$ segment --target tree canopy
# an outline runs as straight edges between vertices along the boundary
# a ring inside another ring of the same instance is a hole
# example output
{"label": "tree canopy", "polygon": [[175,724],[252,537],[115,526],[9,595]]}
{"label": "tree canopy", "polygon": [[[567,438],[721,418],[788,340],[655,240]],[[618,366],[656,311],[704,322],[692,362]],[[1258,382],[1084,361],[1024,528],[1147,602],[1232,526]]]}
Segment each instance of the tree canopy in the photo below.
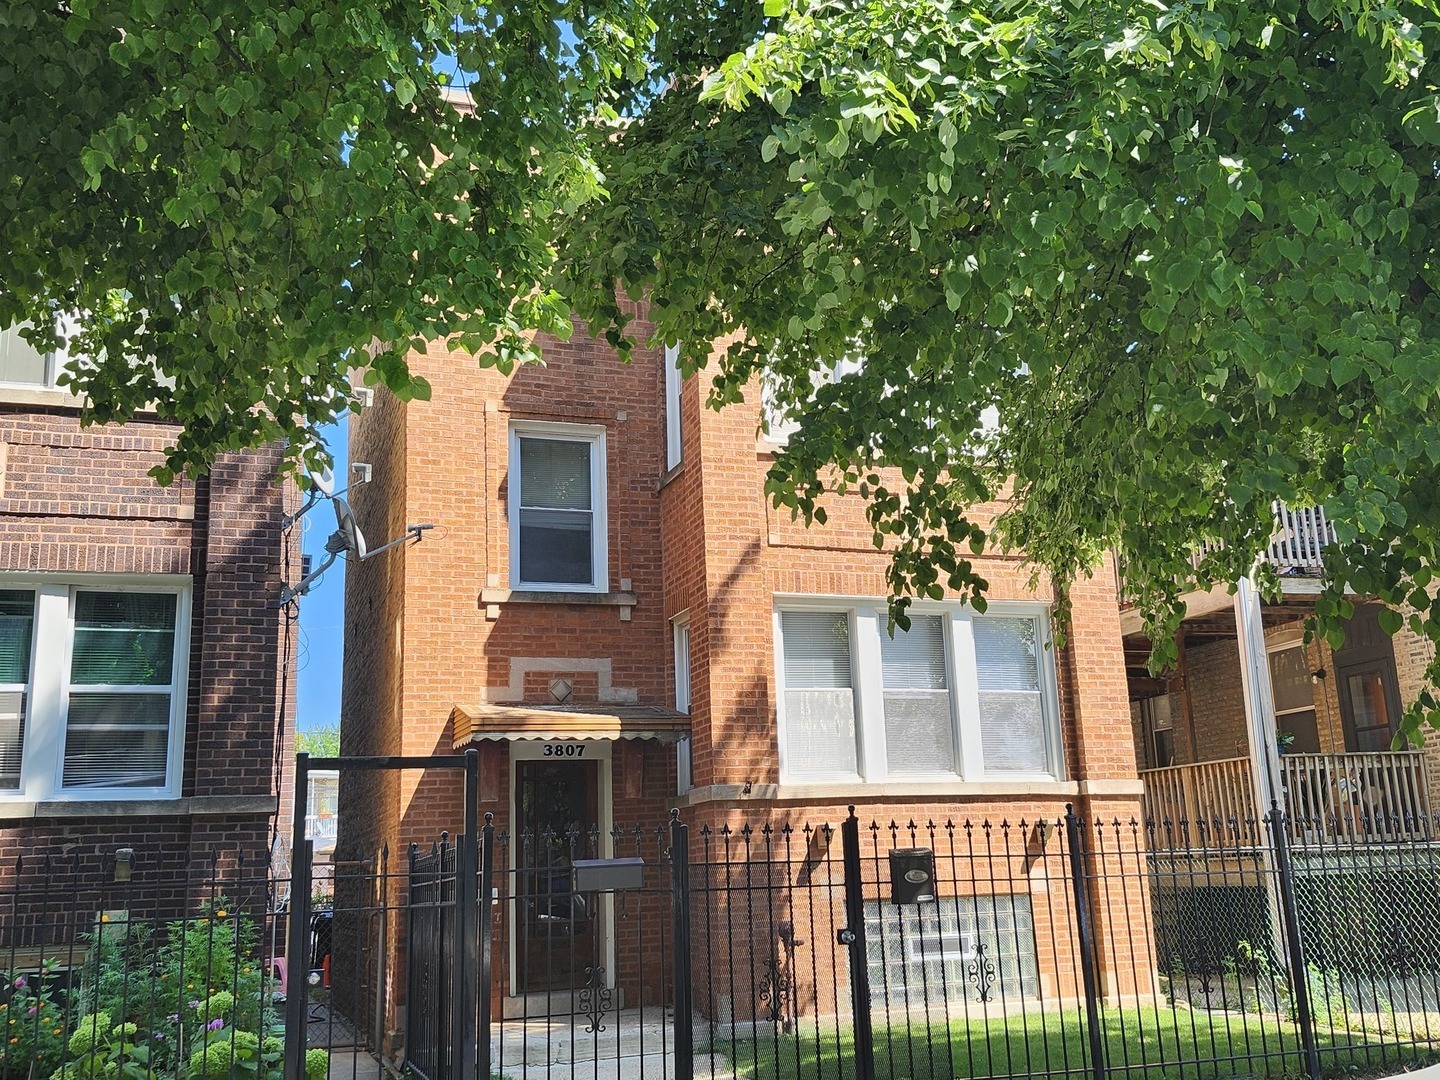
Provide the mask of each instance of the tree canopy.
{"label": "tree canopy", "polygon": [[[651,291],[659,336],[683,341],[686,364],[700,366],[712,340],[730,338],[711,395],[722,403],[760,380],[800,425],[769,474],[772,496],[812,516],[825,489],[863,491],[877,540],[895,544],[892,586],[920,597],[949,587],[982,602],[985,585],[972,556],[989,548],[1021,550],[1063,586],[1115,550],[1127,593],[1144,611],[1160,665],[1172,657],[1184,590],[1245,575],[1274,531],[1273,502],[1326,507],[1340,539],[1327,552],[1319,626],[1337,639],[1350,592],[1381,597],[1392,634],[1408,604],[1414,629],[1440,639],[1440,604],[1431,585],[1440,539],[1440,271],[1434,254],[1440,219],[1435,3],[1075,0],[772,0],[764,30],[731,55],[698,55],[614,141],[596,145],[610,195],[568,223],[566,258],[575,306],[623,340],[624,319],[607,286]],[[1010,493],[1014,502],[990,529],[969,508]],[[1409,723],[1435,705],[1427,693]]]}
{"label": "tree canopy", "polygon": [[[65,316],[74,387],[88,396],[93,419],[124,421],[146,406],[185,425],[159,478],[204,468],[218,452],[288,437],[297,457],[313,448],[305,429],[329,418],[348,401],[347,368],[369,364],[370,376],[406,398],[429,394],[403,363],[411,344],[447,337],[507,364],[529,355],[528,329],[569,332],[566,308],[546,284],[556,212],[596,194],[599,179],[584,147],[583,125],[606,113],[606,86],[641,69],[635,45],[653,34],[644,5],[633,0],[585,0],[371,4],[332,0],[206,0],[16,0],[0,7],[0,45],[8,65],[0,86],[0,327],[28,321],[35,345],[53,347],[57,315]],[[457,110],[435,70],[457,68],[477,107]]]}
{"label": "tree canopy", "polygon": [[[345,403],[345,370],[365,354],[371,378],[408,397],[429,393],[403,364],[410,344],[444,337],[501,365],[529,357],[528,330],[567,333],[572,310],[626,353],[632,346],[614,290],[650,295],[658,340],[681,341],[687,365],[701,367],[714,340],[732,342],[713,367],[713,403],[732,401],[760,381],[800,426],[770,472],[770,494],[808,516],[828,488],[862,491],[878,541],[893,545],[896,592],[926,596],[946,587],[984,603],[975,553],[1019,549],[1063,586],[1111,550],[1166,662],[1186,589],[1246,574],[1272,534],[1272,502],[1326,506],[1340,539],[1328,549],[1320,628],[1338,635],[1350,592],[1381,597],[1388,631],[1402,621],[1440,641],[1433,572],[1440,540],[1436,234],[1440,225],[1437,1],[1247,0],[731,0],[700,6],[629,0],[436,4],[22,0],[0,10],[0,45],[11,60],[0,103],[0,322],[31,320],[43,345],[55,312],[78,318],[76,383],[97,419],[124,419],[149,402],[186,426],[164,471],[202,468],[219,451],[282,436],[304,457],[308,427]],[[465,72],[477,107],[456,110],[433,71],[444,56]],[[1014,497],[992,528],[969,509],[999,496]]]}

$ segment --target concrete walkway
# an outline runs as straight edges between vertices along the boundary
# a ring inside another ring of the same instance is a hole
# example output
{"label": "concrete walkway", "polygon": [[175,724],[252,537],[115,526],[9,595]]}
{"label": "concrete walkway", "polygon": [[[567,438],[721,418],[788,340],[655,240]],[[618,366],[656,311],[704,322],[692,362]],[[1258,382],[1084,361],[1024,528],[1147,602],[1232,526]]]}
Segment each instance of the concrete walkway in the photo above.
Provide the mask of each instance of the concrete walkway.
{"label": "concrete walkway", "polygon": [[[513,1080],[664,1080],[675,1075],[674,1022],[662,1008],[646,1008],[607,1014],[601,1021],[604,1030],[586,1032],[587,1019],[582,1015],[495,1021],[492,1040],[492,1074]],[[713,1075],[709,1055],[695,1060],[696,1080],[705,1080]],[[713,1076],[731,1076],[728,1060],[716,1059]]]}

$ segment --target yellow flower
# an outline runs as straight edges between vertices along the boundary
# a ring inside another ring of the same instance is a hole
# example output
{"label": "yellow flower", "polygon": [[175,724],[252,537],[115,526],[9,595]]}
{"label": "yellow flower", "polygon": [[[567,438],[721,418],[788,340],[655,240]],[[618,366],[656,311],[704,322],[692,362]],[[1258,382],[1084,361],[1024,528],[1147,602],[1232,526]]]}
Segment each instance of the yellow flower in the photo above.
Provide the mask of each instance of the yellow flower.
{"label": "yellow flower", "polygon": [[227,917],[227,911],[222,908],[215,913],[218,918],[223,918]]}
{"label": "yellow flower", "polygon": [[193,983],[189,983],[188,985],[187,983],[187,989],[194,989],[194,985]]}
{"label": "yellow flower", "polygon": [[19,1039],[18,1037],[11,1037],[10,1042],[12,1044],[18,1043]]}
{"label": "yellow flower", "polygon": [[55,1028],[51,1034],[57,1035],[61,1034],[63,1029],[61,1028]]}
{"label": "yellow flower", "polygon": [[110,920],[109,915],[102,913],[100,921],[103,923],[108,923]]}
{"label": "yellow flower", "polygon": [[241,969],[243,974],[247,974],[251,973],[251,967],[245,967]]}

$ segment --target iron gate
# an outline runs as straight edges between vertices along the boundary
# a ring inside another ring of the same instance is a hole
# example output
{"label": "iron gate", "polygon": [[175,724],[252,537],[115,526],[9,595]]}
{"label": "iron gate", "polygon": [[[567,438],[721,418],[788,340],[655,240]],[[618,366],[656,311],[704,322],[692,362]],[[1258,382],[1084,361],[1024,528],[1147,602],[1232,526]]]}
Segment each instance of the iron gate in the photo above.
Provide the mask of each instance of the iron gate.
{"label": "iron gate", "polygon": [[[412,1068],[426,1080],[472,1080],[490,1075],[476,1033],[488,1020],[488,994],[482,1002],[476,986],[488,984],[488,949],[481,951],[476,890],[479,876],[478,752],[471,748],[463,756],[314,758],[297,753],[286,963],[284,1078],[305,1080],[308,1053],[321,1045],[329,1050],[328,1076],[370,1075],[381,1057],[392,1054],[387,1030],[399,1004],[391,978],[391,922],[403,911],[407,953],[412,957],[408,1000],[426,1006],[412,1011],[423,1035]],[[452,842],[444,835],[432,855],[422,858],[413,852],[403,871],[394,867],[384,846],[371,858],[335,858],[327,902],[317,903],[313,840],[308,837],[306,797],[312,771],[354,772],[446,770],[463,772],[464,831]],[[350,1067],[336,1063],[337,1052],[349,1051]]]}

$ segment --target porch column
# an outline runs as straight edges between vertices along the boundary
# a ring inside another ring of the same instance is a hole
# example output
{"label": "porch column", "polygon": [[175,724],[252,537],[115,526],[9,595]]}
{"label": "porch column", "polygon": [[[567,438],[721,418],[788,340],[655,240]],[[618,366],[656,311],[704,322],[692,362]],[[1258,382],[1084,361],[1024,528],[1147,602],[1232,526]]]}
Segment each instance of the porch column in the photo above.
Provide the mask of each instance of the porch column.
{"label": "porch column", "polygon": [[1273,802],[1282,806],[1283,793],[1278,779],[1278,758],[1276,746],[1276,722],[1271,679],[1265,642],[1260,600],[1250,576],[1238,580],[1234,601],[1252,776],[1256,797],[1257,819],[1268,813]]}

